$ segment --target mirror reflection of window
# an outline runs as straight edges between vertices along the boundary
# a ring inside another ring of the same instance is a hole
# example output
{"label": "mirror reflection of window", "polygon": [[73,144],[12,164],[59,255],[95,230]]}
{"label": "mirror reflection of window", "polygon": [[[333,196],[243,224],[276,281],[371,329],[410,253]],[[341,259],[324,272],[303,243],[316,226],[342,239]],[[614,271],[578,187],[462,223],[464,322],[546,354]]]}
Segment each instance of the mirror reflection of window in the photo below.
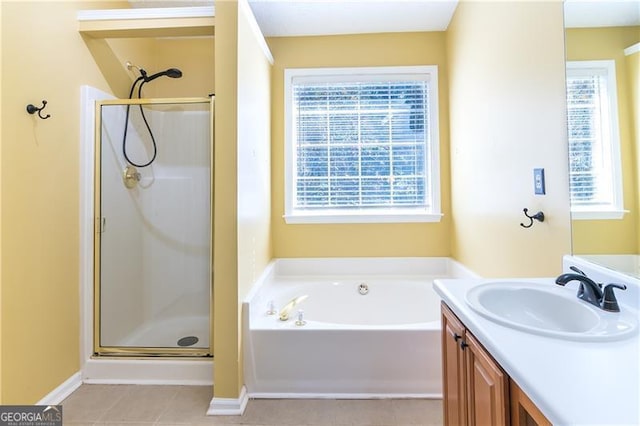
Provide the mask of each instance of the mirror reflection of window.
{"label": "mirror reflection of window", "polygon": [[622,183],[618,121],[615,70],[615,60],[604,60],[600,61],[567,61],[567,91],[570,185],[572,211],[574,219],[620,219],[623,214]]}
{"label": "mirror reflection of window", "polygon": [[[640,137],[640,90],[640,8],[637,0],[564,0],[566,59],[569,63],[567,70],[568,121],[581,119],[576,123],[570,124],[569,132],[571,139],[570,158],[572,254],[587,258],[591,261],[627,274],[640,277],[640,262],[640,150],[638,144]],[[593,93],[571,94],[572,78],[589,78],[590,75]],[[578,100],[581,95],[586,96],[593,109],[581,108]],[[616,88],[610,84],[610,77],[615,77]],[[608,67],[606,63],[614,63],[615,67]],[[583,69],[573,63],[584,65]]]}

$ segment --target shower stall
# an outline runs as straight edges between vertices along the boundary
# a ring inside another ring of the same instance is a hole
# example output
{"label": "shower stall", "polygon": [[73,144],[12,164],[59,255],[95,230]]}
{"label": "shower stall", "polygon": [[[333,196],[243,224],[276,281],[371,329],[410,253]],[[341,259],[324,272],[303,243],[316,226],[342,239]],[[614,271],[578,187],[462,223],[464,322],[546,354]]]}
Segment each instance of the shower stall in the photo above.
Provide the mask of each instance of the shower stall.
{"label": "shower stall", "polygon": [[98,356],[163,356],[212,357],[210,337],[212,296],[212,178],[213,98],[186,98],[182,99],[150,99],[104,100],[96,102],[94,189],[94,308],[93,353]]}

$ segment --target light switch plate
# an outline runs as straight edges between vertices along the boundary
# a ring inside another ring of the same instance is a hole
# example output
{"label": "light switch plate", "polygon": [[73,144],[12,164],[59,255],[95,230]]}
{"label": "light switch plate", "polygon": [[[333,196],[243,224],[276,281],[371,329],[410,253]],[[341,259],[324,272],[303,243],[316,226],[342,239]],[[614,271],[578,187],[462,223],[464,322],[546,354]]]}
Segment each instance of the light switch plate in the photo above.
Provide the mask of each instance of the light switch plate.
{"label": "light switch plate", "polygon": [[534,168],[534,190],[536,195],[545,195],[546,192],[545,185],[544,168]]}

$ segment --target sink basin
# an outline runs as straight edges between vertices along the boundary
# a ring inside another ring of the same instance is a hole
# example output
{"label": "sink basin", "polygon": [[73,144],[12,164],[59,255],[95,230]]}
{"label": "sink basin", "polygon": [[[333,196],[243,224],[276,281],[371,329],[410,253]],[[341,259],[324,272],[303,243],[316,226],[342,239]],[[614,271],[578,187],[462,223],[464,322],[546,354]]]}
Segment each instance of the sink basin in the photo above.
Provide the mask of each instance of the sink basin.
{"label": "sink basin", "polygon": [[616,340],[626,338],[637,331],[637,320],[621,306],[621,313],[606,312],[577,298],[575,290],[549,284],[541,284],[521,282],[494,282],[480,285],[469,290],[466,295],[466,302],[473,310],[484,317],[502,325],[535,334],[559,338],[582,341]]}

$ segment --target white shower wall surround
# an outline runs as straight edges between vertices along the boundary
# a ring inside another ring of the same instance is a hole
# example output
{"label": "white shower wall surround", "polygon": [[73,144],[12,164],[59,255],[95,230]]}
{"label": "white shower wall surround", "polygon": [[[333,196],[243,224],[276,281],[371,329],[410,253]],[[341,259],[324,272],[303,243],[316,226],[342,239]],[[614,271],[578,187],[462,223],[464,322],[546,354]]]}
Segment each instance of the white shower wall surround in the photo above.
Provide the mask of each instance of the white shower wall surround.
{"label": "white shower wall surround", "polygon": [[[151,166],[136,169],[142,175],[139,184],[130,190],[125,187],[121,176],[126,165],[122,152],[122,141],[126,106],[103,106],[102,173],[102,213],[105,223],[101,246],[101,343],[110,346],[157,346],[175,347],[178,337],[197,334],[200,340],[194,347],[209,347],[210,180],[209,112],[186,105],[187,111],[159,106],[145,109],[145,114],[155,136],[158,150],[157,157]],[[135,105],[130,108],[130,124],[127,137],[127,154],[134,162],[145,163],[152,154],[151,139]]]}

